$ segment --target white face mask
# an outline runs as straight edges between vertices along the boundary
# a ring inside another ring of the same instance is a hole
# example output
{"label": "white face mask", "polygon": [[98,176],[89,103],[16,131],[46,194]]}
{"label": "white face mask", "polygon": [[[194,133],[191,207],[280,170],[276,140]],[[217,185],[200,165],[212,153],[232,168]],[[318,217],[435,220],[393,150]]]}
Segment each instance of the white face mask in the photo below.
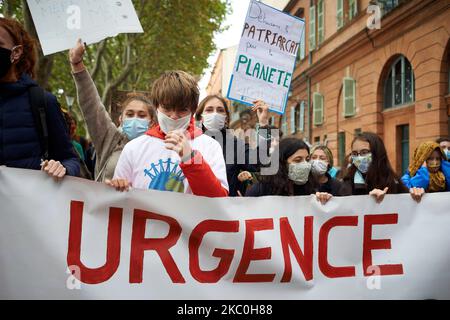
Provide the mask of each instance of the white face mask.
{"label": "white face mask", "polygon": [[167,134],[172,131],[179,130],[185,131],[188,127],[190,123],[192,115],[193,114],[189,114],[188,116],[175,120],[172,119],[163,113],[158,110],[157,112],[158,122],[162,131],[166,134]]}
{"label": "white face mask", "polygon": [[226,117],[226,116],[215,112],[213,113],[204,114],[202,115],[203,119],[203,124],[207,130],[221,130],[225,127]]}
{"label": "white face mask", "polygon": [[312,170],[313,174],[317,176],[321,176],[325,174],[328,170],[328,163],[322,160],[314,160],[311,162],[312,166]]}
{"label": "white face mask", "polygon": [[311,169],[311,163],[305,161],[301,163],[290,164],[289,167],[289,179],[298,185],[305,185],[308,181],[309,176]]}

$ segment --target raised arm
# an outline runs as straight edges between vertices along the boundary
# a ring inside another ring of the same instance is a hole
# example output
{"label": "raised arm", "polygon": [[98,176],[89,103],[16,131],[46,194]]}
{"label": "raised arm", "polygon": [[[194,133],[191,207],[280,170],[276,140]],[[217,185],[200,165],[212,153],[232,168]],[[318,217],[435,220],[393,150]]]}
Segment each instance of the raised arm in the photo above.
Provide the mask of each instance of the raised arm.
{"label": "raised arm", "polygon": [[105,147],[109,147],[114,140],[117,140],[117,135],[121,135],[121,133],[114,123],[102,102],[94,82],[83,63],[83,56],[86,48],[79,38],[75,47],[71,49],[69,55],[73,76],[76,86],[79,104],[84,116],[92,140],[98,154],[102,154]]}

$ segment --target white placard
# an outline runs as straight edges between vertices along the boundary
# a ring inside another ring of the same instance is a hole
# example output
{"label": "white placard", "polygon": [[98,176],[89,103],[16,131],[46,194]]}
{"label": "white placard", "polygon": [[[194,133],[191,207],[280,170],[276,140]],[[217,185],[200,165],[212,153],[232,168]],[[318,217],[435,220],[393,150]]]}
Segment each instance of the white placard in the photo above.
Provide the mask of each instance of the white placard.
{"label": "white placard", "polygon": [[300,43],[305,25],[304,21],[257,1],[251,0],[245,22],[233,72],[229,87],[227,96],[230,100],[234,100],[244,104],[250,105],[256,100],[262,100],[266,102],[272,111],[282,114],[285,112],[297,55]]}
{"label": "white placard", "polygon": [[144,33],[132,2],[131,0],[98,0],[94,1],[88,0],[27,0],[39,38],[44,54],[47,55],[69,49],[75,45],[77,38],[80,38],[88,44],[96,43],[106,38],[116,36],[121,33]]}
{"label": "white placard", "polygon": [[102,184],[69,177],[58,183],[41,172],[0,167],[0,299],[223,299],[227,300],[330,299],[450,299],[450,212],[447,193],[426,194],[419,205],[408,194],[387,196],[380,205],[368,196],[334,198],[323,207],[314,197],[279,197],[211,199],[172,192],[133,190],[128,193],[120,193]]}

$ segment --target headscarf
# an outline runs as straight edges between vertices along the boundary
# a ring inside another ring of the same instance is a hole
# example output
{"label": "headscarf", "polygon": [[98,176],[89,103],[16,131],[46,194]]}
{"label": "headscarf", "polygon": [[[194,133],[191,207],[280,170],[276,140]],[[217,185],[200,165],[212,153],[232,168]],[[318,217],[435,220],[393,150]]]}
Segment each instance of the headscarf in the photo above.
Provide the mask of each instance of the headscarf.
{"label": "headscarf", "polygon": [[[443,160],[447,158],[437,142],[424,142],[415,150],[413,160],[409,167],[410,176],[412,177],[416,175],[417,171],[421,168],[423,164],[431,155],[436,149],[441,155]],[[444,173],[440,170],[435,173],[429,172],[430,178],[429,191],[434,192],[445,191],[446,187],[446,183]]]}

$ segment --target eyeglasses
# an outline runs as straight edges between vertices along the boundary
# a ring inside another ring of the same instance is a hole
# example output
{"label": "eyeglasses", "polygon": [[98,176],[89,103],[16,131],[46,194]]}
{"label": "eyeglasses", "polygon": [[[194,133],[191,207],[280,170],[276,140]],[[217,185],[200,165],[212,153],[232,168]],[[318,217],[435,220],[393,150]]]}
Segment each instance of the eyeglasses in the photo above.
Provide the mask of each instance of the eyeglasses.
{"label": "eyeglasses", "polygon": [[362,156],[366,156],[370,154],[371,152],[371,151],[367,149],[362,149],[364,150],[359,151],[361,152],[353,151],[351,154],[352,157]]}

